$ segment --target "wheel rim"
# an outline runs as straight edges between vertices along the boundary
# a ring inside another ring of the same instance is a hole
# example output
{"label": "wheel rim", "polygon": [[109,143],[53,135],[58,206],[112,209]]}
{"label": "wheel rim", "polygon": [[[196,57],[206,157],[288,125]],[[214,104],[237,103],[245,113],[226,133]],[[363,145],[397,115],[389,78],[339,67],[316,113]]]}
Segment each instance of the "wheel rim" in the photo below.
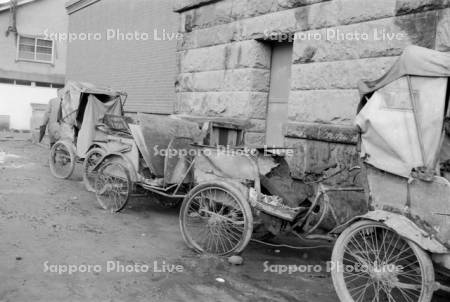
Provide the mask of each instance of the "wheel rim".
{"label": "wheel rim", "polygon": [[123,165],[119,163],[111,162],[101,167],[96,179],[95,186],[97,199],[103,208],[112,212],[119,212],[126,204],[129,197],[131,186],[128,171]]}
{"label": "wheel rim", "polygon": [[83,172],[83,175],[85,180],[86,188],[90,191],[94,191],[95,189],[95,181],[97,176],[97,172],[92,172],[93,169],[102,157],[104,153],[100,150],[93,150],[93,151],[89,153],[85,160]]}
{"label": "wheel rim", "polygon": [[54,175],[57,177],[66,178],[70,176],[73,170],[74,160],[71,150],[63,143],[56,143],[52,150],[52,155],[50,159],[50,166]]}
{"label": "wheel rim", "polygon": [[223,188],[217,187],[209,187],[195,193],[189,200],[184,210],[183,218],[183,231],[188,240],[196,250],[206,253],[221,255],[225,255],[230,253],[237,249],[242,243],[245,237],[248,222],[242,206],[234,195]]}
{"label": "wheel rim", "polygon": [[[355,301],[383,301],[408,302],[421,301],[426,283],[424,279],[424,266],[413,245],[388,228],[382,225],[365,226],[355,230],[345,243],[342,257],[341,276],[345,283],[349,296]],[[354,268],[360,268],[357,272]]]}

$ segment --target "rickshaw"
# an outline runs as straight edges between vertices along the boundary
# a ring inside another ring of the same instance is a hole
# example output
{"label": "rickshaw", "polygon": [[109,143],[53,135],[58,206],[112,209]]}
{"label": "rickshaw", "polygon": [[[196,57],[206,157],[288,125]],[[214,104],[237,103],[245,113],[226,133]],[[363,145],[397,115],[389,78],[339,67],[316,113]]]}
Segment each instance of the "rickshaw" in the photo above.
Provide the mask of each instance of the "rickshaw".
{"label": "rickshaw", "polygon": [[[202,146],[196,153],[193,168],[193,178],[196,185],[183,200],[179,217],[181,233],[187,245],[198,252],[223,256],[242,253],[251,238],[265,240],[285,232],[291,233],[306,240],[335,240],[332,230],[353,218],[368,211],[364,201],[364,188],[358,185],[357,177],[359,166],[349,167],[333,164],[316,168],[314,173],[322,176],[307,181],[295,179],[291,176],[287,156],[294,149],[286,148],[259,146],[221,149]],[[351,181],[337,184],[333,183],[326,184],[325,181],[344,173],[351,176]],[[350,201],[346,200],[347,195],[352,197]]]}
{"label": "rickshaw", "polygon": [[[450,129],[450,124],[443,125],[450,119],[449,99],[450,55],[412,46],[407,48],[394,66],[378,81],[361,84],[362,99],[356,121],[360,131],[361,162],[357,166],[336,167],[329,172],[333,165],[323,168],[324,176],[315,181],[301,183],[287,176],[289,168],[284,157],[285,149],[274,148],[219,150],[201,149],[196,156],[193,169],[195,186],[184,199],[180,211],[180,229],[185,242],[197,252],[219,255],[239,254],[244,250],[257,229],[264,225],[263,230],[273,235],[284,229],[304,239],[335,240],[331,264],[332,279],[339,298],[342,302],[362,301],[429,302],[436,290],[450,291],[448,287],[435,280],[442,278],[450,281],[450,182],[450,139],[444,128]],[[351,176],[347,183],[324,182],[341,173]],[[312,196],[295,199],[307,190],[313,190]]]}
{"label": "rickshaw", "polygon": [[83,179],[88,190],[93,190],[93,181],[88,172],[93,166],[104,154],[113,150],[123,150],[122,140],[126,140],[129,135],[128,130],[123,122],[123,109],[127,96],[125,92],[99,87],[86,83],[68,81],[62,91],[61,109],[59,114],[60,132],[60,138],[53,146],[50,153],[50,170],[56,178],[66,179],[71,176],[77,162],[83,162]]}
{"label": "rickshaw", "polygon": [[94,183],[97,200],[101,207],[112,212],[119,212],[124,208],[131,197],[136,196],[149,196],[163,207],[176,207],[182,200],[193,186],[192,174],[194,150],[191,150],[193,145],[204,142],[210,134],[210,122],[199,123],[175,116],[165,117],[147,114],[137,114],[136,123],[127,123],[130,130],[130,138],[126,143],[133,152],[113,151],[104,154],[90,170],[90,179],[95,179]]}
{"label": "rickshaw", "polygon": [[370,212],[356,217],[334,232],[340,234],[334,246],[331,260],[335,267],[331,274],[336,291],[341,301],[399,301],[430,302],[436,290],[450,291],[449,287],[441,283],[450,281],[450,176],[449,172],[450,154],[450,107],[450,55],[421,47],[411,46],[406,48],[398,60],[381,79],[370,82],[361,82],[359,86],[362,100],[359,105],[356,124],[360,132],[360,153],[367,180],[366,191]]}

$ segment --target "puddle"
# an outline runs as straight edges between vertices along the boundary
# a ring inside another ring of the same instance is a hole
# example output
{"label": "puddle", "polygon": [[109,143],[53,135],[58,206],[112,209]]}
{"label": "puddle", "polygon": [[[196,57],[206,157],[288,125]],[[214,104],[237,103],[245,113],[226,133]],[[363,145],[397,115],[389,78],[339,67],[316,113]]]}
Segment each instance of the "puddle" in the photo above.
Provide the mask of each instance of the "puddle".
{"label": "puddle", "polygon": [[22,158],[21,156],[14,154],[4,152],[0,152],[0,165],[3,167],[8,168],[12,168],[16,169],[23,168],[23,167],[31,165],[32,164],[18,164],[14,163],[7,165],[5,165],[6,162],[11,159],[17,159]]}
{"label": "puddle", "polygon": [[11,154],[4,152],[0,152],[0,164],[4,164],[7,159],[16,159],[21,158],[21,156],[13,154]]}

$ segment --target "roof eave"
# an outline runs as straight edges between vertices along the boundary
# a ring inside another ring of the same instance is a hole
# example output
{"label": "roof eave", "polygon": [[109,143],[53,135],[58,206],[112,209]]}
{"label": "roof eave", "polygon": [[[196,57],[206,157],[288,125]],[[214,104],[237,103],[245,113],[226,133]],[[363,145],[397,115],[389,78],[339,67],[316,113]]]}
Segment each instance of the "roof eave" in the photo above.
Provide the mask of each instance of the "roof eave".
{"label": "roof eave", "polygon": [[[0,13],[4,11],[6,11],[10,9],[10,4],[11,3],[7,2],[0,5]],[[37,0],[22,0],[24,1],[20,1],[17,3],[17,7],[19,7],[32,2],[39,1]]]}
{"label": "roof eave", "polygon": [[66,10],[69,15],[95,3],[101,1],[99,0],[70,0],[65,3]]}

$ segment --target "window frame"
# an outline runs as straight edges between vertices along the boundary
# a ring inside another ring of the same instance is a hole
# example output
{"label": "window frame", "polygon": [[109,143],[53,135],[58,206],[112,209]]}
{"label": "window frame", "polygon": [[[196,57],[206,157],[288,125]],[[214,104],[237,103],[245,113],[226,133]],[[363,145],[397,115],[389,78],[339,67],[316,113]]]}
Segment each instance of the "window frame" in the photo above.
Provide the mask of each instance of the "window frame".
{"label": "window frame", "polygon": [[[42,37],[38,36],[29,35],[23,34],[19,34],[17,39],[16,52],[16,61],[22,61],[29,62],[42,63],[47,64],[54,65],[55,61],[55,41],[50,39],[46,39]],[[22,58],[19,57],[21,41],[21,38],[25,38],[34,39],[34,59],[30,59]],[[51,52],[51,59],[50,61],[37,59],[38,51],[37,53],[37,48],[40,47],[49,48],[50,50],[50,47],[42,46],[38,46],[38,40],[49,41],[52,43]]]}

